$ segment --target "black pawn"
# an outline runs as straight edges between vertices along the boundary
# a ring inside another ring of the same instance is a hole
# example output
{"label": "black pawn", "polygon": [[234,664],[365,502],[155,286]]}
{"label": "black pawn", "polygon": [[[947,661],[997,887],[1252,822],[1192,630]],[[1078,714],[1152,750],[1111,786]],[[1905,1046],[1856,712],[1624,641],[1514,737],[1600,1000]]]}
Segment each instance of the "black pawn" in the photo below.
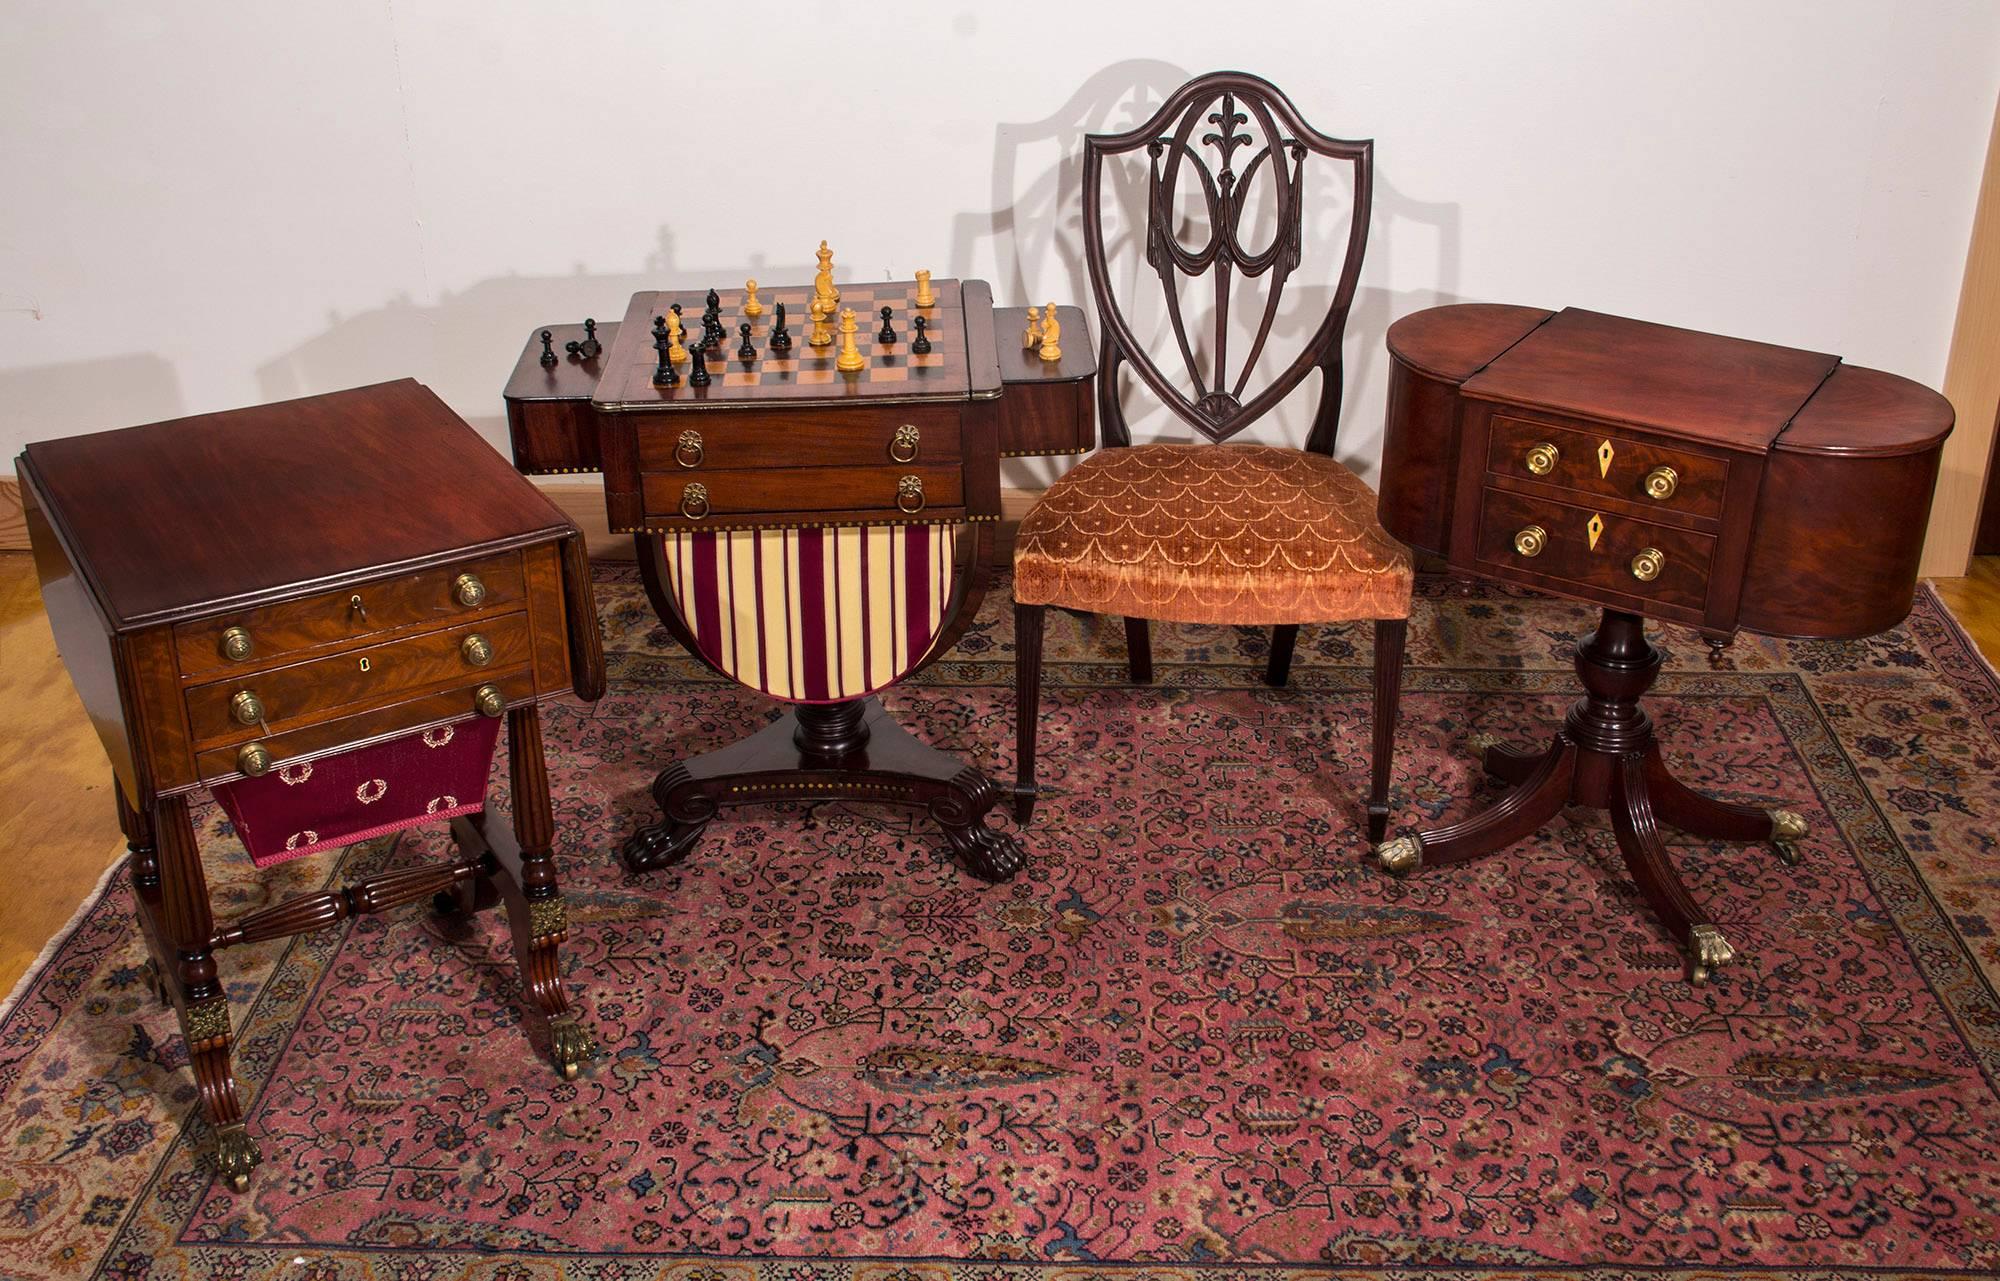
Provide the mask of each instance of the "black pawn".
{"label": "black pawn", "polygon": [[738,357],[745,362],[751,362],[755,360],[756,350],[751,340],[752,326],[746,322],[739,325],[738,328],[742,341],[737,353]]}
{"label": "black pawn", "polygon": [[601,353],[602,348],[596,336],[596,324],[593,318],[586,318],[584,323],[585,333],[585,338],[579,349],[582,357],[586,360],[594,359]]}
{"label": "black pawn", "polygon": [[708,346],[704,343],[694,348],[691,354],[691,369],[687,380],[690,387],[700,388],[707,387],[712,380],[707,367]]}
{"label": "black pawn", "polygon": [[540,364],[545,367],[554,366],[558,359],[554,353],[552,332],[546,329],[541,331],[539,336],[542,344],[542,350],[539,360]]}
{"label": "black pawn", "polygon": [[877,336],[878,343],[885,344],[893,344],[896,337],[892,322],[892,308],[886,305],[881,308],[879,313],[882,321],[881,329]]}
{"label": "black pawn", "polygon": [[678,373],[674,370],[669,354],[671,347],[671,339],[663,326],[655,330],[654,345],[659,358],[652,379],[655,386],[672,387],[678,384],[680,380]]}
{"label": "black pawn", "polygon": [[917,335],[909,347],[913,355],[925,355],[930,354],[932,348],[926,333],[928,322],[925,316],[917,315],[913,320]]}
{"label": "black pawn", "polygon": [[792,339],[786,327],[785,305],[780,302],[775,304],[774,325],[768,344],[773,351],[786,351],[792,347]]}

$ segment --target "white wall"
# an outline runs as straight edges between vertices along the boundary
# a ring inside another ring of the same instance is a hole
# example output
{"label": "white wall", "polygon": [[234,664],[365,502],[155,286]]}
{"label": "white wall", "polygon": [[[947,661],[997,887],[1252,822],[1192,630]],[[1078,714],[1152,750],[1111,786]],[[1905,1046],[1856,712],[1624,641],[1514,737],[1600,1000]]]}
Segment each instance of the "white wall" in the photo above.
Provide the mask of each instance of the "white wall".
{"label": "white wall", "polygon": [[[1377,139],[1375,229],[1348,339],[1348,398],[1341,452],[1373,470],[1384,392],[1382,333],[1393,317],[1443,299],[1575,304],[1829,351],[1936,385],[1940,380],[2000,71],[2000,7],[1985,3],[1625,3],[977,5],[950,0],[863,4],[336,3],[134,5],[81,1],[10,7],[0,61],[0,449],[9,460],[26,441],[413,375],[503,443],[502,382],[532,326],[618,315],[634,289],[809,279],[817,239],[833,240],[845,278],[906,276],[917,267],[990,279],[1001,302],[1088,299],[1077,246],[1076,160],[1083,132],[1129,127],[1190,73],[1234,66],[1273,78],[1324,131]],[[1053,474],[1037,462],[1011,471],[1013,484]]]}

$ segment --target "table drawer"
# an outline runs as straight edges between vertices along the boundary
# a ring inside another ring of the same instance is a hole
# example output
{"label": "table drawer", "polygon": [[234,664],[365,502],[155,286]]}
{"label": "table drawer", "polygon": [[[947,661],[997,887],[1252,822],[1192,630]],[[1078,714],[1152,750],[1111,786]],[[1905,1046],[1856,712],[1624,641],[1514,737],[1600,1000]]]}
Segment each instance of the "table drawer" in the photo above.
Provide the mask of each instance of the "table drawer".
{"label": "table drawer", "polygon": [[[198,679],[226,672],[252,672],[297,660],[301,652],[324,646],[349,644],[414,626],[435,625],[452,620],[482,618],[521,609],[525,593],[520,553],[509,553],[455,563],[281,603],[181,624],[174,629],[178,665],[184,678]],[[471,607],[460,602],[458,580],[468,574],[479,583],[479,602]],[[248,653],[241,659],[231,657],[229,632],[239,628],[247,637]]]}
{"label": "table drawer", "polygon": [[[357,746],[432,725],[459,720],[475,710],[474,691],[487,683],[498,689],[508,708],[531,702],[537,693],[533,672],[523,668],[477,678],[450,689],[430,692],[386,707],[371,708],[286,732],[249,740],[264,748],[271,758],[267,772],[305,758]],[[197,775],[205,784],[240,775],[240,756],[244,743],[206,749],[196,755]]]}
{"label": "table drawer", "polygon": [[[1488,487],[1483,493],[1476,555],[1481,564],[1545,578],[1558,590],[1572,590],[1587,596],[1603,590],[1699,612],[1705,605],[1715,540],[1708,535]],[[1657,574],[1648,580],[1635,573],[1635,559],[1650,551],[1658,556]],[[1540,530],[1540,550],[1531,554],[1517,548],[1517,540],[1528,530]],[[1597,522],[1595,544],[1592,539],[1592,522]]]}
{"label": "table drawer", "polygon": [[884,411],[804,410],[772,415],[737,412],[663,416],[636,428],[639,469],[643,474],[787,468],[956,463],[960,457],[960,422],[957,408],[911,406],[892,416]]}
{"label": "table drawer", "polygon": [[1720,518],[1728,463],[1722,458],[1672,448],[1618,435],[1583,432],[1498,413],[1492,420],[1487,466],[1489,472],[1559,485],[1578,491],[1578,502],[1615,498],[1691,515]]}
{"label": "table drawer", "polygon": [[690,524],[706,518],[774,512],[881,511],[885,518],[959,508],[964,504],[961,470],[955,457],[949,465],[737,470],[641,475],[646,520],[690,518]]}
{"label": "table drawer", "polygon": [[[516,612],[256,673],[247,673],[188,689],[186,696],[190,727],[198,748],[276,734],[351,712],[356,704],[378,704],[436,687],[478,685],[489,671],[505,671],[533,663],[527,614]],[[237,715],[239,695],[254,699],[261,716],[247,709],[242,720]],[[485,661],[477,661],[472,652],[475,636],[485,652]]]}

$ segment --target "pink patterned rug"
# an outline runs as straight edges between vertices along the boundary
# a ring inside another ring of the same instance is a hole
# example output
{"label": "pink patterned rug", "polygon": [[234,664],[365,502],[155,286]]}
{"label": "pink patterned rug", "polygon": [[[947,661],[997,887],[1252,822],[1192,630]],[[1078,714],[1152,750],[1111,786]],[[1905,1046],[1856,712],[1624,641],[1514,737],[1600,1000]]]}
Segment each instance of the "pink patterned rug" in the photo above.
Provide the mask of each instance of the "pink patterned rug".
{"label": "pink patterned rug", "polygon": [[[1123,687],[1117,621],[1051,617],[1043,742],[1052,796],[1026,834],[1032,863],[1014,884],[988,889],[953,870],[926,825],[896,811],[831,805],[726,812],[682,868],[634,879],[612,857],[664,763],[733,740],[770,717],[769,705],[704,675],[655,630],[629,566],[599,566],[614,686],[600,705],[554,708],[548,735],[572,924],[567,973],[604,1052],[579,1082],[562,1084],[522,1035],[518,985],[494,919],[456,928],[414,909],[224,956],[264,1165],[243,1197],[212,1179],[182,1045],[147,989],[122,871],[21,987],[0,1028],[0,1271],[7,1276],[949,1281],[1119,1274],[1213,1279],[1410,1271],[1463,1276],[1951,1275],[2000,1269],[2000,847],[2000,684],[1926,590],[1906,627],[1855,646],[1742,639],[1718,672],[1689,633],[1664,632],[1671,658],[1653,705],[1683,776],[1734,798],[1785,802],[1813,823],[1802,866],[1788,870],[1763,849],[1684,842],[1680,860],[1744,959],[1695,989],[1623,875],[1607,825],[1578,811],[1499,859],[1394,882],[1363,861],[1357,799],[1365,779],[1368,659],[1364,629],[1308,629],[1291,691],[1260,687],[1264,634],[1213,626],[1158,629],[1158,689]],[[1570,646],[1592,617],[1577,606],[1425,582],[1413,631],[1396,789],[1399,825],[1419,826],[1491,799],[1462,744],[1475,731],[1538,744],[1571,698]],[[952,658],[888,702],[935,741],[1012,777],[1005,583]],[[253,872],[210,808],[205,846],[226,912],[439,852],[427,832]]]}

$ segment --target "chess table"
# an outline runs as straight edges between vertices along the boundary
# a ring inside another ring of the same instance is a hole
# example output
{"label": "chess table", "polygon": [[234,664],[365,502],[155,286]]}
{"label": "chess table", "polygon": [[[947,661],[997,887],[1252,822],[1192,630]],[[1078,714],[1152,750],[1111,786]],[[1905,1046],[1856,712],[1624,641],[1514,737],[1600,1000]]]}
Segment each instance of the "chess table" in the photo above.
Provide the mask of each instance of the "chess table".
{"label": "chess table", "polygon": [[[704,292],[651,290],[634,295],[622,322],[594,326],[602,352],[543,357],[581,339],[582,326],[542,326],[527,341],[505,392],[516,466],[528,473],[601,472],[610,527],[633,536],[648,597],[673,637],[714,670],[787,706],[776,722],[739,743],[663,770],[652,789],[662,817],[634,834],[621,853],[635,871],[685,859],[720,806],[781,800],[850,799],[915,807],[929,813],[968,872],[995,881],[1014,875],[1024,859],[1018,841],[984,823],[1000,792],[981,770],[923,742],[888,716],[878,695],[945,653],[967,626],[985,592],[1000,504],[998,464],[1002,456],[1084,453],[1095,445],[1094,363],[1081,310],[1059,308],[1066,351],[1053,362],[1022,346],[1026,309],[995,308],[985,282],[936,280],[932,305],[918,308],[916,282],[840,285],[839,307],[854,309],[862,370],[838,370],[839,345],[809,346],[808,287],[760,289],[761,316],[744,316],[744,290],[718,291],[725,341],[707,354],[708,386],[690,384],[691,355],[674,386],[657,385],[654,320],[679,303],[689,344],[699,335]],[[793,346],[781,354],[769,347],[777,303],[785,304]],[[926,319],[929,354],[911,352],[915,316]],[[891,307],[894,342],[878,341],[881,306]],[[750,324],[754,359],[738,356],[741,324]]]}

